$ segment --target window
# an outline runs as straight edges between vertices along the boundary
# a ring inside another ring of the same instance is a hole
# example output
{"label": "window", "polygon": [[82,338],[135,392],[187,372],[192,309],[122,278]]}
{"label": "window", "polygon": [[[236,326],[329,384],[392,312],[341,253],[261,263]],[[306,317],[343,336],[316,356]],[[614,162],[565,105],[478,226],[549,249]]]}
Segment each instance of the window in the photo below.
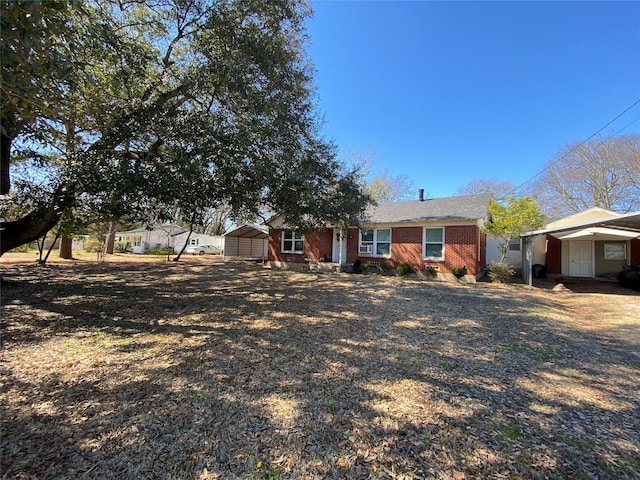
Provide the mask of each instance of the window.
{"label": "window", "polygon": [[141,236],[134,236],[133,239],[133,246],[141,246]]}
{"label": "window", "polygon": [[520,246],[520,239],[518,238],[516,239],[511,239],[508,245],[508,250],[511,251],[520,251],[521,247]]}
{"label": "window", "polygon": [[291,231],[283,231],[282,240],[282,252],[295,253],[303,253],[304,249],[304,236],[295,232]]}
{"label": "window", "polygon": [[444,258],[444,228],[425,228],[425,234],[424,257],[428,259],[443,260]]}
{"label": "window", "polygon": [[614,244],[604,244],[604,260],[626,260],[626,245],[621,243],[616,243]]}
{"label": "window", "polygon": [[390,256],[391,240],[391,229],[364,229],[360,231],[360,235],[359,254],[366,255],[386,257]]}
{"label": "window", "polygon": [[199,243],[199,238],[193,238],[191,239],[190,240],[190,245],[193,246],[197,246]]}

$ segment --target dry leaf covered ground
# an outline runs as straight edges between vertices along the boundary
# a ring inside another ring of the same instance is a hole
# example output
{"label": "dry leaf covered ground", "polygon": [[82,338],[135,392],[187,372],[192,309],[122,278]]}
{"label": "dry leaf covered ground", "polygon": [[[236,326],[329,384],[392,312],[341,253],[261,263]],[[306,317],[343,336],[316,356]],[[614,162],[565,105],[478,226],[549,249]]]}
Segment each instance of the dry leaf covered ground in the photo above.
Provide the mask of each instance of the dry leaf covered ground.
{"label": "dry leaf covered ground", "polygon": [[209,258],[188,258],[186,262],[61,264],[45,268],[2,260],[2,412],[1,457],[2,479],[109,478],[207,479],[222,478],[413,478],[572,479],[640,479],[640,295],[612,287],[609,293],[576,293],[510,285],[439,283],[370,275],[300,273],[267,270],[256,264],[214,262]]}

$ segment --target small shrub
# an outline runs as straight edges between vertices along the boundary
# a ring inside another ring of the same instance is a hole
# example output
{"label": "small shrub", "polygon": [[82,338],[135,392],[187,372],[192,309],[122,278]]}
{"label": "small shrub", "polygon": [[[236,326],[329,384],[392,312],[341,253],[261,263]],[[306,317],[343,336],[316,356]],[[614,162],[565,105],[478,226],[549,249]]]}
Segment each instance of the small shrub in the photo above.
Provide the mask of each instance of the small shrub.
{"label": "small shrub", "polygon": [[131,243],[129,242],[116,242],[114,245],[114,252],[119,253],[126,253],[131,251]]}
{"label": "small shrub", "polygon": [[427,266],[425,269],[426,273],[430,276],[435,279],[437,277],[438,273],[438,268],[433,266]]}
{"label": "small shrub", "polygon": [[378,267],[378,271],[383,272],[381,273],[386,273],[390,271],[392,267],[391,266],[387,261],[383,261],[379,263]]}
{"label": "small shrub", "polygon": [[175,253],[173,247],[165,247],[155,246],[157,247],[153,247],[147,248],[144,252],[144,254],[151,255],[170,255]]}
{"label": "small shrub", "polygon": [[493,262],[489,264],[488,271],[488,275],[493,282],[500,283],[508,282],[514,274],[514,270],[508,265],[504,263],[498,262]]}
{"label": "small shrub", "polygon": [[86,252],[93,253],[102,252],[104,248],[104,244],[97,239],[93,238],[90,238],[84,241],[84,249]]}
{"label": "small shrub", "polygon": [[457,279],[461,279],[463,277],[467,274],[467,270],[466,266],[462,266],[464,267],[456,268],[452,268],[451,270],[453,274]]}
{"label": "small shrub", "polygon": [[361,264],[361,269],[362,273],[366,273],[368,271],[370,264],[366,262],[365,262]]}
{"label": "small shrub", "polygon": [[19,253],[27,253],[34,249],[33,248],[31,244],[23,244],[23,245],[13,248],[15,249],[10,250],[10,252]]}
{"label": "small shrub", "polygon": [[408,274],[413,272],[413,269],[410,263],[406,262],[401,264],[396,267],[396,273],[401,276],[404,276]]}

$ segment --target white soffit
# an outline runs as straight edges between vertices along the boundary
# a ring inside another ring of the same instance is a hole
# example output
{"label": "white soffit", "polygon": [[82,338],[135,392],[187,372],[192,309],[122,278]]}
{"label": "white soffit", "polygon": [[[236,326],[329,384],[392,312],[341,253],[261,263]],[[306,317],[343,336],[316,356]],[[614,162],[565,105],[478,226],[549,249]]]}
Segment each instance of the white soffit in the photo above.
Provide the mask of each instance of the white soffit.
{"label": "white soffit", "polygon": [[598,227],[593,228],[589,228],[558,233],[553,236],[561,240],[578,239],[601,240],[626,240],[634,238],[638,236],[638,232],[632,232],[623,230]]}
{"label": "white soffit", "polygon": [[598,227],[610,229],[615,229],[619,233],[623,231],[635,233],[635,237],[640,236],[640,211],[638,211],[611,218],[607,218],[580,223],[554,228],[548,228],[525,233],[520,236],[526,237],[543,234],[551,234],[558,237],[558,233],[581,230],[585,229]]}

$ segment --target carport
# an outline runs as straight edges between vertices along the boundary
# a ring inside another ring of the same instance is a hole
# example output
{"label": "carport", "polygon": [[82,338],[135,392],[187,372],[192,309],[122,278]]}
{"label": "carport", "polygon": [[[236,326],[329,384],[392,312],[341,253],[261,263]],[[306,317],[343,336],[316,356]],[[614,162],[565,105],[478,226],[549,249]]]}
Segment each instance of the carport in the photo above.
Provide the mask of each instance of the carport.
{"label": "carport", "polygon": [[627,236],[634,233],[640,237],[640,211],[637,211],[615,217],[567,225],[557,228],[549,228],[525,233],[521,235],[523,242],[524,257],[523,262],[523,278],[529,286],[532,286],[533,278],[533,267],[534,262],[533,253],[533,246],[535,239],[539,236],[553,235],[553,236],[569,238],[569,237],[579,235],[585,231],[589,231],[595,234],[608,234],[613,235],[615,231],[619,232],[621,236]]}
{"label": "carport", "polygon": [[224,237],[224,256],[237,258],[266,259],[268,255],[268,229],[265,225],[245,224],[228,233]]}

